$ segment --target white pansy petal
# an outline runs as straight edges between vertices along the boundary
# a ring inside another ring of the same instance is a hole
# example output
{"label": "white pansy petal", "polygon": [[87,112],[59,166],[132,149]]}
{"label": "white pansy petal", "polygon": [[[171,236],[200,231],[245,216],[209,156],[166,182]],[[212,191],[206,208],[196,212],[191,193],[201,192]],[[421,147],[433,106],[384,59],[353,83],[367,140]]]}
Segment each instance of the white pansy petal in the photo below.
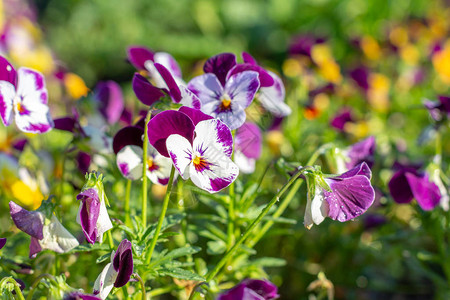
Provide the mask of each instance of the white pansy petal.
{"label": "white pansy petal", "polygon": [[182,79],[181,78],[182,76],[181,69],[176,61],[173,57],[173,56],[168,53],[164,52],[158,52],[154,54],[154,63],[158,63],[162,65],[169,70],[174,77]]}
{"label": "white pansy petal", "polygon": [[18,69],[18,80],[17,95],[24,97],[31,97],[39,101],[43,104],[47,104],[48,100],[48,95],[47,90],[45,86],[45,80],[43,75],[39,72],[35,70],[23,67]]}
{"label": "white pansy petal", "polygon": [[101,244],[103,240],[103,233],[113,228],[113,226],[110,219],[104,200],[102,200],[100,205],[100,209],[99,214],[96,225],[98,234],[98,240]]}
{"label": "white pansy petal", "polygon": [[[192,91],[196,95],[197,95],[201,102],[202,106],[208,103],[213,102],[220,102],[221,97],[225,94],[221,84],[215,75],[211,73],[207,73],[194,78],[188,83],[187,88]],[[204,112],[208,114],[205,110]]]}
{"label": "white pansy petal", "polygon": [[49,225],[44,225],[43,230],[43,234],[44,238],[41,240],[39,240],[39,244],[41,245],[42,249],[48,249],[60,253],[64,253],[70,250],[79,245],[77,239],[61,224],[54,214]]}
{"label": "white pansy petal", "polygon": [[4,125],[9,126],[10,125],[12,120],[13,106],[14,98],[16,94],[16,91],[14,85],[7,81],[0,81],[0,116]]}
{"label": "white pansy petal", "polygon": [[215,151],[222,155],[226,155],[227,157],[231,157],[233,149],[233,138],[230,130],[228,126],[223,122],[217,119],[210,119],[199,122],[195,127],[195,131],[196,137],[193,144],[193,151],[199,151],[204,150],[208,148],[210,152]]}
{"label": "white pansy petal", "polygon": [[114,283],[117,277],[118,273],[114,270],[113,265],[112,263],[108,263],[97,278],[94,284],[94,289],[93,294],[96,295],[102,299],[106,299],[109,294],[114,286]]}
{"label": "white pansy petal", "polygon": [[168,90],[168,87],[163,78],[157,70],[152,61],[149,60],[145,62],[145,67],[148,72],[149,72],[151,79],[152,82],[157,88],[164,89]]}
{"label": "white pansy petal", "polygon": [[231,97],[232,102],[238,103],[241,107],[245,108],[249,106],[253,99],[260,85],[258,77],[258,73],[254,71],[245,71],[233,75],[228,79],[224,88],[225,93]]}
{"label": "white pansy petal", "polygon": [[166,141],[166,146],[169,154],[175,167],[182,178],[186,180],[190,177],[188,166],[191,162],[192,158],[192,146],[188,140],[180,135],[174,134],[168,137]]}
{"label": "white pansy petal", "polygon": [[201,104],[200,100],[194,93],[184,86],[183,85],[179,85],[179,88],[181,93],[181,97],[180,104],[184,105],[185,106],[197,109],[201,109]]}
{"label": "white pansy petal", "polygon": [[255,164],[256,160],[251,158],[247,158],[243,153],[239,151],[235,151],[234,157],[234,161],[239,168],[240,172],[247,174],[252,174],[255,170]]}
{"label": "white pansy petal", "polygon": [[201,166],[195,166],[194,163],[190,164],[189,169],[192,182],[197,186],[211,193],[215,193],[229,186],[237,177],[239,173],[239,169],[236,164],[234,164],[230,158],[223,154],[220,155],[218,152],[213,150],[209,151],[207,149],[203,154],[204,164]]}
{"label": "white pansy petal", "polygon": [[169,179],[172,166],[172,160],[157,153],[157,155],[153,156],[153,162],[156,167],[157,168],[149,168],[149,170],[147,170],[147,175],[148,177],[154,184],[165,185],[167,184]]}
{"label": "white pansy petal", "polygon": [[311,203],[311,208],[312,218],[313,222],[317,225],[321,223],[328,215],[328,204],[325,200],[324,195],[324,190],[318,185],[316,185],[316,189],[314,197]]}
{"label": "white pansy petal", "polygon": [[268,87],[260,87],[259,94],[258,98],[265,109],[269,111],[275,115],[275,116],[282,117],[289,115],[291,112],[291,108],[284,102],[285,98],[285,89],[282,81],[275,73],[268,71],[274,80],[274,84]]}
{"label": "white pansy petal", "polygon": [[140,146],[130,145],[126,146],[119,151],[116,158],[117,165],[122,175],[128,179],[135,180],[141,178],[142,174],[142,160],[143,150]]}

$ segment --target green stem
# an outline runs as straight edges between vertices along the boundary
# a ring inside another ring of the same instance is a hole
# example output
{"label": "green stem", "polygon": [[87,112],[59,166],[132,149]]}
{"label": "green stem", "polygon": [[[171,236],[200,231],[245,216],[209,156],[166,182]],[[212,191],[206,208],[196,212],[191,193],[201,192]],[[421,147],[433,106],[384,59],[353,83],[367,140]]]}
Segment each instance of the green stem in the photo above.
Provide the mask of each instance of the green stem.
{"label": "green stem", "polygon": [[435,151],[436,155],[435,158],[435,162],[440,168],[442,161],[442,137],[440,132],[438,130],[436,133],[435,147],[436,147]]}
{"label": "green stem", "polygon": [[107,234],[108,242],[109,246],[111,250],[114,249],[114,244],[111,232],[111,230],[109,230],[105,233]]}
{"label": "green stem", "polygon": [[280,198],[294,182],[303,172],[306,169],[300,168],[289,180],[283,187],[272,199],[261,212],[258,216],[246,230],[245,232],[233,246],[218,263],[213,270],[210,271],[205,277],[206,281],[208,282],[212,280],[225,264],[232,256],[238,248],[249,236],[252,232],[255,227],[260,223],[263,218],[269,211],[274,204],[280,200]]}
{"label": "green stem", "polygon": [[55,277],[49,274],[42,274],[38,276],[33,283],[27,296],[26,300],[31,300],[34,293],[41,280],[45,278],[49,279],[52,283],[53,284],[56,286],[58,285],[56,281]]}
{"label": "green stem", "polygon": [[131,180],[127,180],[125,199],[124,209],[125,213],[125,223],[128,227],[129,226],[131,225],[130,212],[130,201],[131,185],[132,181]]}
{"label": "green stem", "polygon": [[133,276],[138,279],[139,283],[140,281],[141,289],[142,296],[141,298],[142,300],[146,300],[146,294],[145,285],[141,277],[136,273],[134,273]]}
{"label": "green stem", "polygon": [[149,250],[147,254],[146,263],[149,264],[151,260],[152,255],[158,239],[164,219],[168,206],[172,189],[175,171],[175,169],[172,165],[169,181],[167,186],[167,190],[163,201],[162,211],[161,211],[156,230],[151,242]]}
{"label": "green stem", "polygon": [[0,291],[1,291],[5,288],[8,283],[13,284],[16,295],[19,300],[25,300],[25,299],[20,288],[20,285],[16,282],[14,278],[10,277],[4,277],[0,282]]}
{"label": "green stem", "polygon": [[234,242],[234,229],[235,209],[235,204],[236,200],[234,188],[234,182],[230,184],[229,195],[229,205],[228,216],[227,237],[227,249],[230,249]]}
{"label": "green stem", "polygon": [[149,110],[146,117],[145,122],[144,132],[143,151],[143,160],[142,183],[142,223],[144,228],[146,228],[147,224],[147,194],[148,190],[147,185],[147,166],[148,144],[148,124],[150,120],[152,114],[152,110]]}
{"label": "green stem", "polygon": [[178,286],[174,285],[173,286],[169,286],[161,288],[154,289],[149,292],[150,299],[152,297],[153,297],[165,294],[175,290],[181,289]]}

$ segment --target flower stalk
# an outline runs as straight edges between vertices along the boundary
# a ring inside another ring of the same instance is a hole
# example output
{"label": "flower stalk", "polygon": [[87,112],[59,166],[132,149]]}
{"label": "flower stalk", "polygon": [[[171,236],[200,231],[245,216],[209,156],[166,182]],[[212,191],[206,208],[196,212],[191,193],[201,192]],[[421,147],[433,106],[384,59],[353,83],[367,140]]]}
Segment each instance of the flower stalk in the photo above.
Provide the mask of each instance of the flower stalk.
{"label": "flower stalk", "polygon": [[148,124],[151,118],[152,114],[152,110],[149,110],[146,116],[145,123],[144,131],[143,152],[143,160],[142,165],[143,163],[142,180],[142,223],[144,227],[145,228],[147,224],[147,195],[148,191],[147,184],[147,166],[148,144]]}

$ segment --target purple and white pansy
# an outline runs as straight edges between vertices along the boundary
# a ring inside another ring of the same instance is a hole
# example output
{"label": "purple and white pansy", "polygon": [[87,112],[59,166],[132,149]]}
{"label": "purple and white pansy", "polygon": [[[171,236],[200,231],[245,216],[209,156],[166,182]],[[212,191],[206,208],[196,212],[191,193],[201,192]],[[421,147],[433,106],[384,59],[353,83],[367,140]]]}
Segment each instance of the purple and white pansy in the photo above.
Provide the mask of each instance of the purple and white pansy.
{"label": "purple and white pansy", "polygon": [[87,241],[93,245],[97,240],[101,243],[103,240],[103,233],[111,229],[113,226],[109,217],[106,206],[106,198],[102,182],[103,178],[102,175],[98,175],[94,172],[86,175],[87,181],[81,192],[77,196],[77,200],[80,200],[80,204],[76,219],[77,223],[81,225],[82,229]]}
{"label": "purple and white pansy", "polygon": [[34,258],[38,252],[47,249],[60,253],[67,252],[79,245],[77,240],[59,221],[52,212],[49,217],[42,210],[30,211],[26,210],[12,201],[9,204],[11,217],[16,226],[21,230],[31,236],[30,251],[29,256]]}
{"label": "purple and white pansy", "polygon": [[114,287],[119,288],[127,284],[133,272],[133,260],[132,247],[131,242],[126,239],[118,245],[117,251],[113,251],[111,254],[111,262],[106,265],[101,273],[97,278],[94,284],[94,289],[93,294],[98,296],[102,299],[106,299],[109,294]]}
{"label": "purple and white pansy", "polygon": [[190,178],[195,185],[211,193],[218,192],[232,183],[236,178],[239,172],[238,167],[232,162],[231,157],[233,149],[233,141],[230,129],[220,120],[214,119],[198,110],[183,107],[178,111],[165,111],[160,113],[151,120],[148,125],[148,134],[150,143],[163,155],[170,157],[177,171],[185,180]]}
{"label": "purple and white pansy", "polygon": [[249,106],[253,100],[260,86],[259,74],[255,71],[241,71],[233,73],[233,70],[236,65],[236,59],[233,54],[223,53],[211,58],[205,63],[204,68],[205,74],[193,78],[188,84],[188,89],[198,96],[201,102],[201,110],[205,113],[221,120],[232,130],[239,128],[246,120],[245,108]]}
{"label": "purple and white pansy", "polygon": [[259,128],[256,124],[250,122],[246,122],[236,131],[235,142],[236,146],[234,156],[234,161],[238,166],[241,172],[249,174],[254,172],[256,160],[261,156],[262,146],[262,136],[261,132]]}
{"label": "purple and white pansy", "polygon": [[[367,164],[364,162],[346,172],[336,176],[330,177],[314,176],[314,180],[313,187],[309,181],[308,185],[311,190],[308,192],[307,203],[304,219],[304,226],[309,229],[315,224],[320,224],[326,217],[343,222],[353,219],[361,215],[373,204],[375,197],[375,193],[370,181],[371,177],[371,171]],[[323,186],[324,182],[328,186],[327,189]]]}
{"label": "purple and white pansy", "polygon": [[31,133],[44,133],[52,129],[54,125],[51,117],[48,105],[48,94],[45,85],[44,76],[39,72],[28,68],[22,67],[16,72],[12,65],[3,57],[0,56],[0,116],[4,125],[7,126],[11,125],[13,114],[17,126],[21,131]]}

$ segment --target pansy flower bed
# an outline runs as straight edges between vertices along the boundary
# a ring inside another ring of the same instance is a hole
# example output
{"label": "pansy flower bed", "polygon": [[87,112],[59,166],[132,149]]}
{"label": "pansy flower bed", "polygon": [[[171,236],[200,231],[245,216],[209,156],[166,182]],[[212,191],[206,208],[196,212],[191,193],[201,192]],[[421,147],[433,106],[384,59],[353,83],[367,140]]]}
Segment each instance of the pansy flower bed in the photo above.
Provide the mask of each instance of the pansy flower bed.
{"label": "pansy flower bed", "polygon": [[[389,19],[381,33],[357,35],[349,29],[344,36],[318,34],[315,30],[293,32],[272,52],[249,48],[204,52],[192,57],[150,39],[151,48],[132,35],[116,54],[124,69],[120,76],[99,76],[91,69],[63,63],[57,51],[52,52],[37,20],[49,26],[45,16],[60,4],[33,5],[23,1],[4,1],[0,64],[0,296],[4,299],[220,299],[224,300],[315,299],[445,299],[450,296],[449,133],[450,103],[450,33],[449,10],[445,6],[424,4],[428,14]],[[198,12],[213,13],[217,3],[207,0],[195,5],[197,22],[207,37],[212,21]],[[269,37],[276,40],[281,28]],[[104,3],[94,7],[110,7]]]}

